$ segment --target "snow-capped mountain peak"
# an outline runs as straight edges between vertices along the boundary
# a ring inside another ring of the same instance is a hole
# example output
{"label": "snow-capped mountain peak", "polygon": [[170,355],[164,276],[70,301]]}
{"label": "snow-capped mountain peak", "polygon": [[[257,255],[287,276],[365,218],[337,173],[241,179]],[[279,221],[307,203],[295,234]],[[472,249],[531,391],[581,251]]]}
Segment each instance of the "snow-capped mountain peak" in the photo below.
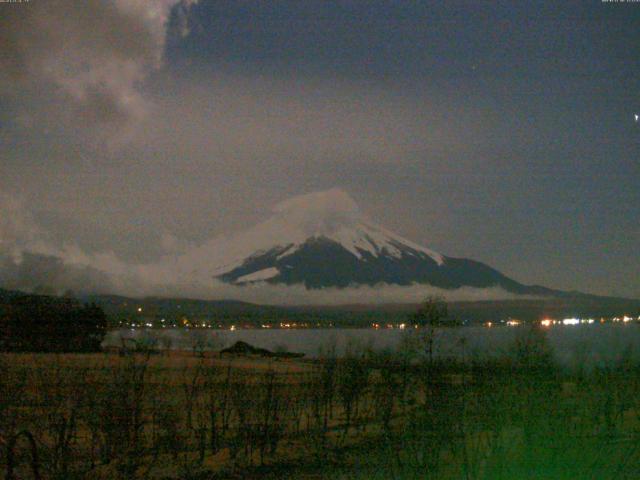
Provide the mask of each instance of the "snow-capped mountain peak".
{"label": "snow-capped mountain peak", "polygon": [[341,189],[334,188],[330,190],[297,196],[280,203],[274,208],[274,217],[266,223],[277,229],[296,233],[280,243],[291,247],[280,256],[293,253],[301,244],[300,240],[306,241],[311,238],[325,238],[339,244],[360,260],[365,252],[375,257],[383,254],[396,257],[402,256],[401,245],[407,246],[432,258],[440,265],[444,260],[440,254],[400,237],[368,220],[351,197]]}
{"label": "snow-capped mountain peak", "polygon": [[[399,258],[404,254],[423,254],[430,257],[438,264],[445,262],[441,255],[401,237],[368,220],[362,213],[354,200],[345,191],[335,188],[330,190],[297,196],[281,202],[274,207],[272,216],[265,221],[243,232],[227,237],[218,237],[195,249],[180,258],[181,270],[191,273],[200,272],[204,275],[220,276],[239,267],[249,259],[254,259],[268,252],[277,252],[276,258],[280,260],[295,253],[311,239],[323,239],[334,242],[360,260],[366,255],[373,257],[386,256]],[[269,277],[258,275],[254,280],[263,280]]]}

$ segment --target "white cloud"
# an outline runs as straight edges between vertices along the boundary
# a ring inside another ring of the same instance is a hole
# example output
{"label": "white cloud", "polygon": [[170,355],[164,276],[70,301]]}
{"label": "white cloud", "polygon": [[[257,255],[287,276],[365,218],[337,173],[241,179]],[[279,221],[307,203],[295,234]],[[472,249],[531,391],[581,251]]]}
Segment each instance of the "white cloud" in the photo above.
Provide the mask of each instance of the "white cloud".
{"label": "white cloud", "polygon": [[9,253],[15,250],[28,245],[36,239],[39,233],[32,217],[19,200],[5,193],[0,192],[0,211],[3,213],[0,216],[0,252],[4,252]]}
{"label": "white cloud", "polygon": [[[142,118],[148,109],[147,102],[141,93],[139,86],[149,72],[160,66],[165,44],[167,18],[171,8],[179,0],[86,0],[79,2],[68,0],[48,0],[19,4],[3,5],[0,20],[0,41],[3,51],[0,61],[0,94],[9,98],[18,98],[18,103],[26,107],[26,117],[54,114],[57,119],[71,122],[75,127],[84,126],[121,128],[122,124]],[[50,102],[55,102],[55,108],[45,108]],[[186,1],[185,7],[193,2]]]}
{"label": "white cloud", "polygon": [[[288,286],[257,283],[244,286],[234,286],[213,280],[208,285],[195,283],[172,284],[148,283],[139,291],[138,296],[152,295],[165,296],[182,296],[194,298],[213,300],[231,299],[266,305],[332,305],[418,303],[433,295],[444,298],[448,301],[471,301],[517,299],[534,298],[532,297],[512,294],[501,288],[478,288],[466,287],[450,290],[442,289],[426,285],[415,284],[408,286],[382,284],[375,286],[356,286],[345,288],[308,289],[301,285]],[[132,291],[126,292],[131,295]]]}

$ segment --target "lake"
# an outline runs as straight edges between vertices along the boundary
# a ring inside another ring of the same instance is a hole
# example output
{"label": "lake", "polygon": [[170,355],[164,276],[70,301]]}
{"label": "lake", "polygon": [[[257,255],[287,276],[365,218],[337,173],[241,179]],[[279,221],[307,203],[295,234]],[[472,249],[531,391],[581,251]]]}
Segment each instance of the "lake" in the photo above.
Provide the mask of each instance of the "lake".
{"label": "lake", "polygon": [[[379,351],[398,348],[405,339],[416,335],[416,330],[384,329],[263,329],[216,330],[148,329],[122,329],[108,332],[103,345],[108,346],[119,346],[122,338],[150,342],[155,340],[160,348],[192,349],[197,342],[210,350],[218,350],[241,340],[255,346],[273,350],[282,350],[305,353],[309,357],[317,357],[333,348],[341,356],[351,348],[366,347]],[[640,360],[640,323],[624,324],[603,324],[568,326],[552,326],[547,331],[547,338],[556,359],[561,365],[570,366],[583,365],[587,366],[608,365],[619,361],[627,356],[633,360]],[[485,358],[508,354],[517,337],[528,334],[528,327],[459,327],[436,329],[434,344],[434,356],[442,357],[469,358],[473,355]]]}

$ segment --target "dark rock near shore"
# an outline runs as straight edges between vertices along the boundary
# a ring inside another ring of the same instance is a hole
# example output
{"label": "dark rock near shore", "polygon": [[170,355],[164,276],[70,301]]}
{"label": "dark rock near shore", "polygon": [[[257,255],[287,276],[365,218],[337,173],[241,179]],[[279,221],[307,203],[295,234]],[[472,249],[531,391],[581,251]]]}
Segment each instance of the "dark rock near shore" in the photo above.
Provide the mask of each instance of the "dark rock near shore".
{"label": "dark rock near shore", "polygon": [[286,352],[272,352],[266,349],[253,346],[243,341],[238,341],[231,346],[220,351],[220,354],[243,355],[250,355],[277,358],[300,358],[304,356],[304,353]]}

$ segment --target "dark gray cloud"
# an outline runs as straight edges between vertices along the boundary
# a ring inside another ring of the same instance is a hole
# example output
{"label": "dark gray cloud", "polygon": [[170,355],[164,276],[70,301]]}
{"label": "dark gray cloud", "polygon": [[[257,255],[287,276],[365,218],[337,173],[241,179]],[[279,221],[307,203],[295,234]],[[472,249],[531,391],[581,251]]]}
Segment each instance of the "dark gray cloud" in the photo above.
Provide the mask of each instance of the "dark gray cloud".
{"label": "dark gray cloud", "polygon": [[68,291],[72,291],[76,293],[112,293],[116,288],[107,274],[91,267],[87,266],[69,265],[61,258],[54,256],[27,252],[23,252],[19,259],[7,256],[0,256],[0,284],[4,288],[51,294],[62,294]]}

